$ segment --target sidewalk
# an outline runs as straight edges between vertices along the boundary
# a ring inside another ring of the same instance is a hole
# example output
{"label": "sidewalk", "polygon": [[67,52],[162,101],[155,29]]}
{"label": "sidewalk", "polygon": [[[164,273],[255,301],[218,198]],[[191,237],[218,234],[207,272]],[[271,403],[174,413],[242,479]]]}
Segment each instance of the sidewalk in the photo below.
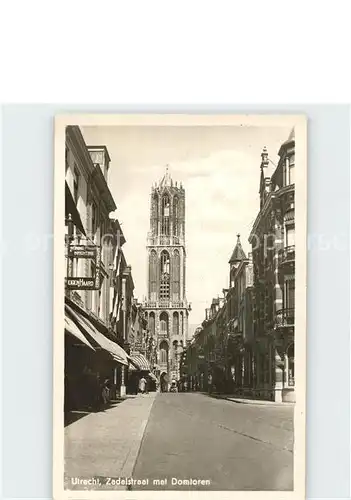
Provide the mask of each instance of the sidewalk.
{"label": "sidewalk", "polygon": [[211,394],[205,393],[212,397],[219,399],[223,399],[237,403],[244,404],[256,405],[267,406],[290,407],[295,405],[295,403],[287,402],[279,402],[260,399],[239,398],[232,395],[225,395],[214,393]]}
{"label": "sidewalk", "polygon": [[[103,484],[107,478],[130,477],[138,454],[142,439],[155,397],[157,393],[150,393],[145,395],[140,395],[127,399],[116,406],[101,412],[89,414],[65,428],[65,488],[74,490],[95,489],[91,486],[73,485],[72,478],[86,479],[95,478],[100,478]],[[96,488],[100,490],[105,488],[97,486]],[[125,486],[120,488],[126,490]]]}

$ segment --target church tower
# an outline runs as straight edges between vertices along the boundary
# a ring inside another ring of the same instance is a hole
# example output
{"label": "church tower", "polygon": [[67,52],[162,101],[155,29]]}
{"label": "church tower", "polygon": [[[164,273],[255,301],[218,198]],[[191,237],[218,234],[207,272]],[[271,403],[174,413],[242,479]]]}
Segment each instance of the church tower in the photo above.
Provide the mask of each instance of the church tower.
{"label": "church tower", "polygon": [[185,205],[185,192],[181,183],[173,182],[167,167],[165,174],[160,182],[154,185],[151,192],[150,229],[147,240],[148,275],[147,292],[147,298],[144,305],[148,321],[149,330],[156,343],[157,362],[160,378],[160,383],[163,390],[167,389],[172,379],[179,380],[179,367],[180,357],[188,339],[188,317],[190,309],[186,296]]}

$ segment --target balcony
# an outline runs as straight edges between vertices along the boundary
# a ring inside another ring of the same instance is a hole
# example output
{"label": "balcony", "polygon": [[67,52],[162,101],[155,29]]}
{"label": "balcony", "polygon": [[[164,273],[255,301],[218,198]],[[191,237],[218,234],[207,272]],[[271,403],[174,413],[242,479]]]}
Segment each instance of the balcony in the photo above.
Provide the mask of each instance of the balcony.
{"label": "balcony", "polygon": [[166,299],[165,300],[153,301],[147,301],[144,303],[144,307],[147,308],[151,309],[162,308],[189,308],[190,306],[184,301],[173,301]]}
{"label": "balcony", "polygon": [[293,308],[289,309],[283,309],[279,310],[276,312],[275,321],[275,327],[277,328],[281,328],[294,326],[294,320],[295,310],[296,309]]}
{"label": "balcony", "polygon": [[288,264],[293,265],[295,261],[295,245],[291,245],[279,250],[278,259],[279,257],[279,266],[282,266]]}

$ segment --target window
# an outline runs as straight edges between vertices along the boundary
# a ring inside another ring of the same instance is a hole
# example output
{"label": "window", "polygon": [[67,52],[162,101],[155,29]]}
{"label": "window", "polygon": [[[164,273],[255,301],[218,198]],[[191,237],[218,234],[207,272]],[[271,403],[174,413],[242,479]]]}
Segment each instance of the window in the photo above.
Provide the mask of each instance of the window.
{"label": "window", "polygon": [[288,386],[293,386],[295,385],[295,381],[294,362],[294,344],[291,344],[288,349],[287,351],[288,367]]}
{"label": "window", "polygon": [[286,247],[294,246],[295,244],[295,226],[293,225],[288,225],[286,226],[285,235],[286,239],[285,244]]}
{"label": "window", "polygon": [[157,235],[158,234],[158,230],[159,210],[159,205],[158,196],[155,192],[153,199],[153,203],[152,220],[152,228],[154,235]]}
{"label": "window", "polygon": [[97,228],[97,208],[95,204],[96,203],[92,203],[92,237],[94,240]]}
{"label": "window", "polygon": [[161,267],[161,271],[160,292],[160,298],[163,299],[169,299],[170,297],[170,260],[168,252],[164,250],[161,254],[161,262],[160,260]]}
{"label": "window", "polygon": [[74,196],[74,200],[77,205],[79,193],[79,181],[80,175],[76,165],[75,163],[73,179]]}
{"label": "window", "polygon": [[295,305],[295,280],[293,279],[288,279],[290,280],[286,280],[284,290],[284,303],[285,309],[294,309]]}
{"label": "window", "polygon": [[178,222],[178,218],[179,206],[178,197],[175,196],[173,200],[173,233],[176,237],[177,236],[179,235]]}
{"label": "window", "polygon": [[162,312],[160,316],[160,330],[161,334],[166,335],[168,335],[168,315],[166,312]]}
{"label": "window", "polygon": [[293,154],[290,158],[288,157],[285,158],[284,169],[284,185],[286,186],[290,185],[294,183],[294,175],[295,159]]}
{"label": "window", "polygon": [[178,335],[179,333],[179,316],[178,312],[174,312],[173,315],[173,335]]}
{"label": "window", "polygon": [[179,301],[180,299],[180,255],[178,250],[175,250],[174,255],[173,274],[172,272],[173,278],[173,301]]}
{"label": "window", "polygon": [[156,253],[153,249],[150,254],[149,263],[149,271],[150,293],[150,300],[152,301],[156,301],[157,289],[157,255]]}
{"label": "window", "polygon": [[149,329],[152,336],[155,334],[155,315],[152,311],[149,316]]}
{"label": "window", "polygon": [[169,225],[170,207],[170,203],[168,195],[164,195],[162,199],[162,217],[161,230],[161,234],[167,236],[169,235]]}
{"label": "window", "polygon": [[160,363],[163,364],[167,363],[168,359],[168,347],[167,342],[163,341],[160,345]]}

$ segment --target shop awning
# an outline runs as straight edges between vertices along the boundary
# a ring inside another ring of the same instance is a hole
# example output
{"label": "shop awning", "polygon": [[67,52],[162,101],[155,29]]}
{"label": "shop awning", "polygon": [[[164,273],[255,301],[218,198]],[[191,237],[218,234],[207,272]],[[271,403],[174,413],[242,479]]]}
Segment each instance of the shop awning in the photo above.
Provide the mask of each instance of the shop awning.
{"label": "shop awning", "polygon": [[81,218],[76,205],[74,201],[74,199],[66,180],[65,185],[65,213],[66,219],[70,213],[74,225],[80,230],[80,232],[86,236],[86,233],[82,223]]}
{"label": "shop awning", "polygon": [[70,317],[65,314],[65,331],[67,332],[83,343],[90,348],[95,351],[94,347],[93,347],[87,339],[74,322]]}
{"label": "shop awning", "polygon": [[150,371],[150,367],[149,363],[146,358],[142,354],[138,353],[134,353],[136,354],[131,354],[130,359],[131,363],[130,368],[131,371],[139,370],[140,371]]}
{"label": "shop awning", "polygon": [[93,326],[92,323],[80,314],[75,311],[69,306],[66,303],[65,308],[75,322],[85,334],[92,338],[95,343],[100,347],[111,354],[111,355],[115,361],[121,364],[128,366],[128,356],[126,352],[117,344],[106,337]]}

